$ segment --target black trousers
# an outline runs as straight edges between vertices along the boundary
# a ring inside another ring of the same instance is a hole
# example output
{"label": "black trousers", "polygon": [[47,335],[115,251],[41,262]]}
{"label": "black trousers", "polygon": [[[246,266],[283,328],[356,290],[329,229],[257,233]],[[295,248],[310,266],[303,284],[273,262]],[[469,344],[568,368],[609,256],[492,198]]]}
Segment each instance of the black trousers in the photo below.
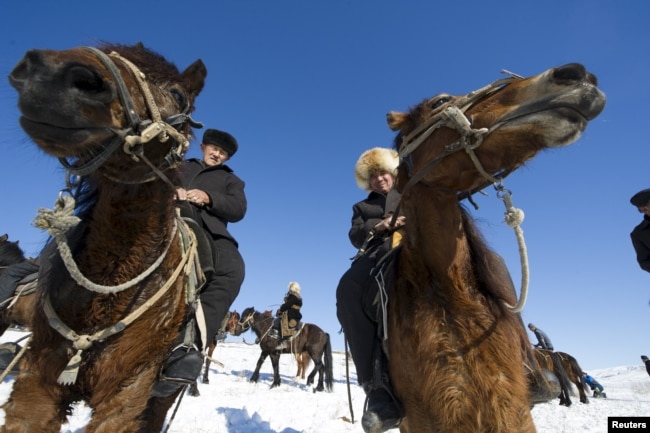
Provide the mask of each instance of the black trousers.
{"label": "black trousers", "polygon": [[230,240],[223,238],[213,239],[214,257],[214,272],[209,280],[205,284],[199,296],[205,317],[207,330],[206,341],[211,342],[234,301],[238,295],[245,276],[245,265],[236,245]]}
{"label": "black trousers", "polygon": [[375,317],[376,306],[371,305],[378,291],[378,286],[370,274],[376,262],[375,255],[360,257],[341,278],[336,291],[337,303],[337,316],[340,323],[343,328],[356,369],[359,384],[369,383],[373,378],[373,362],[375,351],[380,343],[378,335],[378,328]]}

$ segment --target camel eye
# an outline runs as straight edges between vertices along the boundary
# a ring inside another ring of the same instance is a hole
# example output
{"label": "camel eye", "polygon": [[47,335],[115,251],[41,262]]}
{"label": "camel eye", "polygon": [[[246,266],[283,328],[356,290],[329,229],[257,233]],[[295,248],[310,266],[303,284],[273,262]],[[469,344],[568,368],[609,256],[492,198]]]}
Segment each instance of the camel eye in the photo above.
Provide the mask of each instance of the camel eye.
{"label": "camel eye", "polygon": [[451,97],[446,95],[441,95],[443,96],[438,96],[431,100],[429,104],[430,108],[434,109],[438,108],[451,100]]}
{"label": "camel eye", "polygon": [[171,89],[170,92],[181,109],[185,109],[187,105],[187,99],[182,91],[181,91],[177,89]]}

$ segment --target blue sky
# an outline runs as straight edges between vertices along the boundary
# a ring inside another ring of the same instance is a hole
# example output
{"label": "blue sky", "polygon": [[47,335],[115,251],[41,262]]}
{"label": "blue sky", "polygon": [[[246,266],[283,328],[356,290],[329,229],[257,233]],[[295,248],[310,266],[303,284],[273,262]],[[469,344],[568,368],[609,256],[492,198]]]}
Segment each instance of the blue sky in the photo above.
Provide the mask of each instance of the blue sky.
{"label": "blue sky", "polygon": [[[523,224],[530,261],[530,296],[522,316],[548,333],[557,349],[573,354],[586,369],[638,364],[640,354],[650,354],[650,275],[638,267],[628,234],[642,218],[628,200],[638,190],[650,187],[648,129],[650,90],[650,3],[588,0],[465,2],[358,0],[301,1],[297,0],[180,2],[161,0],[96,2],[64,0],[16,2],[0,17],[0,75],[6,77],[25,52],[32,48],[64,49],[106,41],[130,44],[141,41],[183,69],[199,57],[208,67],[207,85],[197,100],[195,118],[210,127],[227,130],[237,138],[241,148],[229,164],[245,182],[250,207],[245,220],[231,226],[246,263],[246,278],[234,308],[240,311],[252,305],[259,310],[276,309],[290,281],[298,281],[304,290],[304,320],[318,325],[331,334],[335,350],[344,348],[335,311],[335,288],[355,251],[347,239],[352,204],[366,196],[354,183],[353,168],[358,156],[369,147],[391,146],[394,134],[386,125],[385,114],[391,110],[402,111],[439,92],[464,94],[501,77],[501,68],[526,76],[570,62],[581,62],[596,75],[609,100],[605,109],[576,144],[540,155],[504,182],[513,193],[513,203],[527,214]],[[0,80],[0,184],[4,185],[0,232],[18,240],[28,255],[37,255],[47,235],[31,225],[38,208],[51,208],[64,182],[64,172],[56,160],[40,152],[19,127],[15,93],[5,78]],[[488,195],[475,198],[481,208],[472,212],[490,245],[505,258],[518,287],[520,276],[516,238],[503,221],[504,206],[488,188]],[[196,140],[189,156],[199,156]]]}

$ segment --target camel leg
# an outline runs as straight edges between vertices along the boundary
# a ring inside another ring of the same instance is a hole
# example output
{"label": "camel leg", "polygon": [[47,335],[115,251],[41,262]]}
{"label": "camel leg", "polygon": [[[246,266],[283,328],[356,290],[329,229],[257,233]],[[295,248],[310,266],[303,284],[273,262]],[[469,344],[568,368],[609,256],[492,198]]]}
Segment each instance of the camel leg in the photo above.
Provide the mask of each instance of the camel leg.
{"label": "camel leg", "polygon": [[261,367],[265,360],[268,355],[268,352],[262,352],[258,361],[254,372],[250,379],[250,382],[254,382],[257,383],[259,379],[259,372]]}
{"label": "camel leg", "polygon": [[5,424],[0,429],[1,433],[29,433],[33,432],[48,433],[60,433],[61,425],[66,419],[66,409],[70,409],[70,406],[62,407],[64,403],[61,394],[57,392],[46,392],[51,389],[57,385],[44,386],[41,376],[28,372],[18,374],[9,399],[2,407],[5,412]]}
{"label": "camel leg", "polygon": [[[151,390],[159,369],[157,365],[144,370],[135,377],[128,379],[120,385],[116,384],[115,393],[109,393],[110,397],[93,395],[88,404],[94,411],[93,417],[85,429],[85,433],[120,433],[149,432],[160,431],[151,428],[152,425],[162,425],[167,410],[175,400],[169,397],[157,399],[152,399],[151,404],[149,404]],[[183,386],[171,396],[177,395],[180,390],[184,390]],[[100,386],[95,387],[99,389],[104,389]]]}

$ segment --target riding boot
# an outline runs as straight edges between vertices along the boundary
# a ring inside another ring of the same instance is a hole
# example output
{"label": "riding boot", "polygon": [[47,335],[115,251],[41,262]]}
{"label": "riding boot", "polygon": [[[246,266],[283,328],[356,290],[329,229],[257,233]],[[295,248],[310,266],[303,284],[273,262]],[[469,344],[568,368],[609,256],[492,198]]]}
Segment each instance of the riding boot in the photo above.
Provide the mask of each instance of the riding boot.
{"label": "riding boot", "polygon": [[194,320],[190,320],[185,326],[185,330],[181,334],[181,341],[172,351],[163,364],[159,378],[152,390],[152,396],[157,397],[165,397],[170,395],[181,387],[181,386],[194,383],[201,371],[203,364],[203,356],[195,343],[196,333],[194,329],[195,324]]}
{"label": "riding boot", "polygon": [[367,396],[364,411],[362,418],[362,426],[365,433],[382,433],[391,429],[397,428],[404,416],[403,410],[399,401],[393,393],[387,370],[387,361],[378,343],[374,349],[375,355],[373,361],[373,381],[362,384],[364,390]]}

